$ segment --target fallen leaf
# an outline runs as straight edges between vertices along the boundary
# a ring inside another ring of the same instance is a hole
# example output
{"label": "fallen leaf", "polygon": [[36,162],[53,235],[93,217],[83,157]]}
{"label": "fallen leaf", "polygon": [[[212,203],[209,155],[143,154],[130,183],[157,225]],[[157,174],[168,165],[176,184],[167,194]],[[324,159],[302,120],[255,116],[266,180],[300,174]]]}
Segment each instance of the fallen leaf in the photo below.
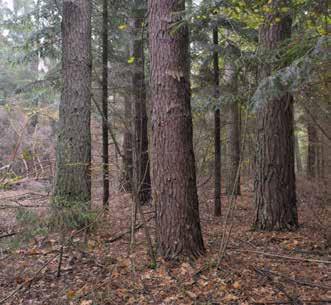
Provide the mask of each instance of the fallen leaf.
{"label": "fallen leaf", "polygon": [[67,298],[70,300],[74,298],[76,293],[76,292],[72,290],[68,290],[66,293]]}
{"label": "fallen leaf", "polygon": [[190,291],[186,291],[186,294],[192,299],[196,299],[197,297],[198,296],[194,293]]}
{"label": "fallen leaf", "polygon": [[234,288],[236,289],[240,289],[241,287],[241,285],[239,281],[235,281],[237,282],[234,282],[233,287]]}
{"label": "fallen leaf", "polygon": [[227,295],[222,299],[227,302],[232,301],[238,300],[238,297],[232,294],[229,294]]}

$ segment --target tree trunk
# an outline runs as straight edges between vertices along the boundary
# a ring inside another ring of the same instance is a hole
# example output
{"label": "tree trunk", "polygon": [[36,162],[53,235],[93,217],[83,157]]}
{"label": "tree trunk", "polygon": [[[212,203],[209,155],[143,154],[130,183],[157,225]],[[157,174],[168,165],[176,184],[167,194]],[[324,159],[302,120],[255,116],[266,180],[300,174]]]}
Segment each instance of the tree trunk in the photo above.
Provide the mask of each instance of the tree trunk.
{"label": "tree trunk", "polygon": [[146,106],[146,88],[145,83],[144,60],[143,24],[146,10],[145,7],[145,0],[135,0],[133,12],[133,26],[134,36],[133,45],[134,69],[132,82],[133,82],[134,114],[134,178],[137,188],[140,202],[145,203],[150,199],[151,194],[150,165],[148,151],[148,135],[147,122],[148,120]]}
{"label": "tree trunk", "polygon": [[91,198],[91,176],[90,172],[91,156],[91,144],[90,121],[91,103],[90,105],[91,89],[91,2],[86,0],[78,0],[74,1],[64,0],[63,5],[62,36],[62,69],[63,83],[62,96],[59,109],[59,129],[57,141],[57,154],[56,175],[54,191],[54,199],[64,200],[67,202],[76,202],[89,203]]}
{"label": "tree trunk", "polygon": [[295,159],[296,163],[297,173],[300,174],[302,173],[302,162],[300,150],[299,140],[297,135],[294,136],[295,144]]}
{"label": "tree trunk", "polygon": [[[239,167],[240,157],[240,136],[239,115],[239,111],[238,102],[232,99],[227,106],[227,119],[227,159],[228,171],[227,180],[227,184],[226,191],[228,195],[240,195],[240,177],[237,178],[238,171]],[[234,96],[237,91],[237,82],[236,67],[229,61],[232,59],[226,59],[228,60],[225,64],[224,80],[225,82],[226,91],[228,91],[229,96]]]}
{"label": "tree trunk", "polygon": [[103,176],[103,206],[108,209],[109,201],[109,155],[108,122],[108,0],[103,0],[103,14],[102,37],[102,110],[103,114],[102,119],[102,154]]}
{"label": "tree trunk", "polygon": [[124,98],[124,104],[125,102],[124,109],[126,122],[128,123],[125,128],[123,140],[123,160],[121,177],[120,182],[121,186],[121,190],[125,191],[130,192],[132,191],[133,171],[133,158],[132,143],[133,139],[132,134],[132,106],[130,98],[126,95]]}
{"label": "tree trunk", "polygon": [[[296,187],[295,182],[294,157],[293,98],[287,94],[281,98],[269,101],[260,107],[257,114],[257,146],[256,165],[255,188],[255,205],[256,209],[255,218],[255,228],[263,230],[281,230],[294,229],[298,227],[298,220],[296,202]],[[289,15],[284,16],[274,15],[270,15],[267,21],[260,29],[260,42],[263,47],[270,50],[276,48],[280,42],[289,37],[291,32],[291,19]],[[264,76],[269,75],[271,72],[269,67],[263,67]],[[275,10],[280,1],[272,1],[272,10]],[[276,18],[280,18],[279,22]]]}
{"label": "tree trunk", "polygon": [[317,146],[318,138],[317,131],[316,127],[313,122],[309,121],[308,122],[307,129],[308,141],[307,162],[307,176],[310,177],[316,177],[317,171]]}
{"label": "tree trunk", "polygon": [[153,199],[157,206],[157,227],[158,249],[161,255],[167,259],[172,259],[182,256],[195,257],[205,253],[200,224],[193,145],[192,119],[190,102],[189,57],[189,38],[187,26],[184,24],[172,34],[171,30],[173,25],[183,19],[179,13],[185,9],[185,1],[161,0],[149,0],[149,28],[151,71],[151,96],[153,108],[152,115],[152,155]]}
{"label": "tree trunk", "polygon": [[[214,216],[221,216],[221,132],[220,111],[219,106],[214,113]],[[214,81],[214,96],[215,100],[218,100],[219,96],[219,59],[217,47],[218,47],[218,28],[213,28],[213,43],[215,49],[213,53],[213,59]]]}
{"label": "tree trunk", "polygon": [[325,177],[325,164],[326,166],[325,157],[325,145],[326,145],[325,141],[325,137],[322,133],[320,136],[320,146],[321,144],[320,153],[320,167],[321,165],[320,174],[320,178],[324,179]]}

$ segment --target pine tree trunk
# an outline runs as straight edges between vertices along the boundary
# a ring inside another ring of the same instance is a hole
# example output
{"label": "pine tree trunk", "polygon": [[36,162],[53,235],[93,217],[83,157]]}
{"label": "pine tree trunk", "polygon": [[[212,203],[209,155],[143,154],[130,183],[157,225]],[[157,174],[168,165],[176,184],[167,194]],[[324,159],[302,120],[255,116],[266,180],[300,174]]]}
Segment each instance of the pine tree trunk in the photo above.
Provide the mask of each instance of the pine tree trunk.
{"label": "pine tree trunk", "polygon": [[317,171],[317,143],[318,141],[317,130],[314,124],[315,123],[308,121],[307,129],[308,141],[307,162],[307,176],[310,177],[316,177]]}
{"label": "pine tree trunk", "polygon": [[63,53],[62,64],[63,88],[59,111],[59,129],[57,141],[56,180],[55,178],[54,199],[63,199],[69,202],[82,202],[86,203],[90,202],[91,196],[91,176],[90,172],[91,156],[91,144],[90,121],[91,103],[90,105],[91,92],[91,2],[86,0],[80,0],[74,1],[64,0],[63,5],[62,36],[62,51]]}
{"label": "pine tree trunk", "polygon": [[123,150],[122,171],[120,181],[121,186],[121,190],[128,192],[132,192],[133,170],[133,154],[132,145],[133,141],[132,132],[132,106],[130,98],[126,95],[124,98],[124,108],[125,117],[127,124],[125,128],[123,139]]}
{"label": "pine tree trunk", "polygon": [[134,33],[133,48],[134,65],[133,80],[134,116],[134,180],[137,186],[140,203],[145,203],[150,199],[151,194],[150,165],[148,151],[148,131],[147,126],[148,120],[146,106],[146,88],[145,83],[144,60],[143,23],[146,11],[145,6],[146,5],[144,0],[135,0],[133,12],[133,29]]}
{"label": "pine tree trunk", "polygon": [[321,174],[321,149],[319,141],[318,142],[316,146],[316,176],[320,178]]}
{"label": "pine tree trunk", "polygon": [[[256,209],[255,218],[255,228],[263,230],[281,230],[294,229],[298,227],[298,220],[296,202],[296,188],[295,181],[294,158],[293,98],[290,95],[286,95],[281,98],[270,101],[261,106],[257,114],[257,146],[256,165],[255,188],[255,205]],[[289,15],[284,16],[272,15],[260,29],[260,42],[263,47],[270,50],[277,47],[279,43],[290,36],[291,28],[291,19]],[[264,76],[271,73],[270,69],[263,67]],[[273,5],[279,5],[279,1],[273,1]],[[272,6],[272,10],[277,9]],[[280,17],[280,21],[275,19]]]}
{"label": "pine tree trunk", "polygon": [[295,142],[295,157],[297,172],[299,174],[301,174],[303,169],[302,168],[302,162],[300,150],[299,140],[297,135],[294,136]]}
{"label": "pine tree trunk", "polygon": [[177,13],[185,9],[185,1],[161,0],[149,0],[149,29],[151,68],[151,96],[153,108],[152,115],[152,156],[153,198],[157,207],[157,230],[158,248],[161,255],[167,259],[172,259],[182,256],[195,257],[205,253],[200,224],[193,145],[192,119],[190,102],[189,57],[189,38],[187,26],[184,24],[172,34],[171,29],[176,22],[180,22],[183,18]]}
{"label": "pine tree trunk", "polygon": [[[240,157],[240,137],[239,114],[239,109],[237,101],[231,100],[227,107],[227,145],[227,163],[228,167],[227,184],[226,191],[228,195],[240,195],[240,177],[237,178],[238,171],[239,167]],[[237,82],[236,67],[229,61],[225,63],[225,67],[224,78],[226,89],[230,95],[235,95],[237,91]]]}
{"label": "pine tree trunk", "polygon": [[[214,189],[214,216],[221,216],[221,130],[220,109],[216,109],[214,113]],[[213,55],[214,82],[214,97],[216,101],[219,97],[219,59],[217,47],[218,47],[218,28],[213,28],[213,42],[215,49]]]}
{"label": "pine tree trunk", "polygon": [[325,140],[325,136],[322,134],[321,133],[320,140],[321,150],[321,154],[320,159],[321,157],[320,164],[321,168],[320,173],[320,178],[324,179],[325,177],[325,164],[326,166],[325,157],[325,147],[326,145]]}
{"label": "pine tree trunk", "polygon": [[108,119],[108,0],[103,0],[103,14],[102,37],[102,99],[102,110],[103,114],[102,127],[102,146],[103,148],[102,153],[103,175],[103,206],[107,209],[109,202],[109,158]]}

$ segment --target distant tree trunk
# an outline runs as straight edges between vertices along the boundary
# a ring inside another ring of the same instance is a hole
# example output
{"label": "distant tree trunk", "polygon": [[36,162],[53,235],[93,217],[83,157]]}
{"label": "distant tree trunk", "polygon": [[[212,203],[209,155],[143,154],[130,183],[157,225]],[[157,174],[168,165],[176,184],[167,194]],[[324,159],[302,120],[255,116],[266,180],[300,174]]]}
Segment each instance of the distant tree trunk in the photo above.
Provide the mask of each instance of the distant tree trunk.
{"label": "distant tree trunk", "polygon": [[109,150],[108,127],[108,0],[103,0],[103,14],[102,37],[102,110],[103,114],[102,125],[102,154],[103,176],[103,204],[104,208],[108,208],[109,202]]}
{"label": "distant tree trunk", "polygon": [[[255,205],[256,209],[255,218],[255,228],[262,230],[281,230],[294,229],[298,227],[298,220],[296,202],[296,192],[294,162],[294,139],[293,116],[293,97],[287,94],[281,98],[270,101],[261,106],[257,114],[257,146],[256,165],[255,188]],[[260,42],[263,47],[270,50],[276,48],[280,42],[289,37],[291,32],[291,19],[289,15],[282,16],[277,14],[273,15],[269,15],[268,19],[260,29]],[[270,8],[275,12],[282,1],[273,1]],[[271,71],[270,67],[263,67],[264,76],[270,75]],[[279,22],[276,18],[280,18]]]}
{"label": "distant tree trunk", "polygon": [[318,142],[316,146],[316,176],[320,178],[321,176],[321,146],[319,140],[318,141]]}
{"label": "distant tree trunk", "polygon": [[[37,51],[33,59],[30,64],[30,69],[34,72],[34,76],[35,80],[39,80],[40,78],[39,72],[40,54],[40,50],[39,52],[40,46],[40,35],[38,34],[37,33],[35,45]],[[37,31],[40,31],[40,0],[37,0],[36,4],[36,9],[37,13],[35,14]],[[31,125],[34,129],[37,125],[39,120],[38,116],[38,112],[36,111],[31,117],[30,122],[31,120]],[[39,103],[39,97],[36,97],[33,102],[35,109],[38,109]]]}
{"label": "distant tree trunk", "polygon": [[134,33],[133,48],[134,65],[133,80],[134,116],[134,180],[137,185],[137,189],[139,193],[140,202],[145,203],[150,199],[151,195],[150,165],[148,151],[148,131],[147,126],[148,120],[146,106],[146,88],[145,83],[144,60],[143,24],[146,10],[146,0],[135,0],[133,12],[133,29]]}
{"label": "distant tree trunk", "polygon": [[89,203],[91,199],[91,176],[90,172],[91,156],[91,144],[90,121],[91,103],[90,105],[91,89],[91,2],[87,0],[63,0],[63,7],[62,34],[62,69],[63,83],[62,96],[59,109],[59,123],[57,143],[56,177],[54,191],[54,199],[66,200],[66,202],[76,202]]}
{"label": "distant tree trunk", "polygon": [[301,174],[302,172],[302,162],[300,150],[299,140],[297,135],[294,136],[295,144],[295,156],[297,171],[298,174]]}
{"label": "distant tree trunk", "polygon": [[124,108],[126,122],[129,122],[125,128],[123,140],[123,159],[121,179],[120,178],[121,189],[128,192],[132,192],[133,170],[133,155],[132,144],[133,140],[132,133],[132,106],[131,101],[128,96],[125,96],[124,99],[125,106],[124,104],[125,110]]}
{"label": "distant tree trunk", "polygon": [[158,248],[161,255],[167,259],[172,259],[182,256],[197,257],[205,252],[200,225],[193,144],[192,118],[190,101],[189,58],[189,38],[187,26],[184,24],[172,34],[170,30],[173,24],[182,20],[181,14],[177,14],[185,9],[185,1],[161,0],[149,0],[149,28],[151,71],[151,96],[153,108],[152,119],[152,156],[153,198],[157,206],[157,230]]}
{"label": "distant tree trunk", "polygon": [[[214,216],[221,216],[221,133],[220,110],[218,106],[214,113]],[[218,47],[218,28],[213,28],[213,43],[215,49],[213,53],[213,59],[214,81],[214,97],[217,101],[219,97],[219,59],[217,47]]]}
{"label": "distant tree trunk", "polygon": [[325,177],[325,145],[325,137],[322,133],[320,136],[320,146],[321,144],[320,153],[320,165],[321,169],[320,170],[320,178],[324,179]]}
{"label": "distant tree trunk", "polygon": [[313,122],[308,121],[307,128],[308,141],[307,162],[307,176],[310,177],[316,177],[317,173],[317,146],[318,138],[317,131],[316,127]]}
{"label": "distant tree trunk", "polygon": [[[237,178],[238,168],[239,170],[240,154],[240,136],[239,115],[239,111],[238,102],[234,100],[231,100],[227,107],[227,145],[228,143],[227,152],[228,175],[227,178],[227,186],[226,190],[228,195],[240,195],[240,177]],[[230,95],[235,95],[237,91],[237,81],[236,68],[229,58],[225,65],[224,80],[226,85],[226,89]]]}

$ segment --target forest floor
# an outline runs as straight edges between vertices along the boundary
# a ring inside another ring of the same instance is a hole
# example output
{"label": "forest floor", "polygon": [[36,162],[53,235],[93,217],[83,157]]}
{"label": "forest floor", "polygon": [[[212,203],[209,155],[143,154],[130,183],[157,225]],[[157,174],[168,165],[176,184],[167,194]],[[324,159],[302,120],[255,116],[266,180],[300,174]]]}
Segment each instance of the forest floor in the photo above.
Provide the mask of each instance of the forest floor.
{"label": "forest floor", "polygon": [[[294,232],[257,232],[250,230],[254,212],[252,186],[242,187],[242,195],[237,198],[233,216],[229,218],[225,228],[232,230],[224,257],[217,268],[220,255],[220,244],[229,202],[227,197],[223,195],[223,215],[220,219],[212,216],[213,208],[212,191],[205,186],[200,191],[201,220],[206,250],[206,255],[194,261],[165,262],[158,258],[156,269],[149,258],[143,228],[137,229],[135,246],[129,256],[130,236],[129,232],[131,215],[131,202],[129,194],[113,194],[108,214],[97,215],[97,225],[88,235],[73,231],[66,234],[61,265],[61,271],[58,277],[61,246],[59,235],[34,231],[34,237],[27,243],[19,242],[19,234],[3,237],[10,233],[15,234],[24,228],[23,223],[35,224],[32,212],[26,217],[18,216],[21,206],[27,206],[40,216],[39,221],[47,212],[47,193],[29,188],[0,192],[0,286],[0,304],[41,304],[54,305],[71,304],[90,305],[153,304],[157,305],[220,304],[238,305],[263,304],[331,304],[331,249],[327,245],[325,233],[330,227],[330,190],[307,182],[299,181],[299,206],[300,228]],[[152,218],[154,208],[148,206],[143,209],[154,239],[155,224]],[[99,194],[95,194],[96,199],[100,199]],[[138,216],[137,224],[141,224]],[[14,219],[20,219],[20,224]]]}

